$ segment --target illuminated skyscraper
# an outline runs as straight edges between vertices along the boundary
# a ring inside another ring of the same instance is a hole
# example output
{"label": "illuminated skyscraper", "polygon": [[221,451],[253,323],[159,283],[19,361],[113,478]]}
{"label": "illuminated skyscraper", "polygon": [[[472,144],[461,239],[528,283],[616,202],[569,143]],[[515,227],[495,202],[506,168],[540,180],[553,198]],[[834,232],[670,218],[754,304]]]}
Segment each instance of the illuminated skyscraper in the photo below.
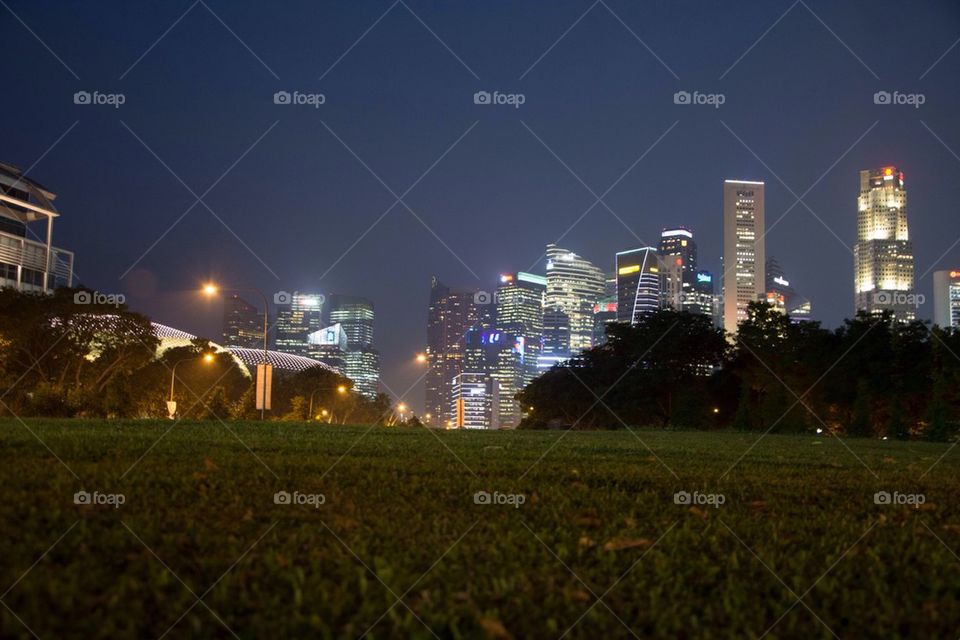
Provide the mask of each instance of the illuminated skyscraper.
{"label": "illuminated skyscraper", "polygon": [[724,330],[735,334],[739,323],[747,318],[747,306],[749,302],[765,299],[764,183],[755,181],[724,180],[723,225],[723,270],[722,285]]}
{"label": "illuminated skyscraper", "polygon": [[557,308],[569,317],[570,352],[574,353],[593,346],[593,308],[604,295],[604,274],[602,270],[580,256],[553,244],[548,244],[546,250],[546,288],[544,300],[545,308]]}
{"label": "illuminated skyscraper", "polygon": [[[431,284],[427,329],[427,346],[428,370],[425,380],[426,412],[431,414],[433,425],[444,425],[455,417],[451,414],[453,378],[463,372],[464,339],[468,332],[481,326],[483,318],[493,310],[493,302],[486,294],[472,291],[454,291],[434,277]],[[485,369],[470,371],[476,373],[483,373]]]}
{"label": "illuminated skyscraper", "polygon": [[644,315],[658,311],[661,305],[660,284],[661,269],[656,250],[653,246],[636,249],[616,253],[617,279],[617,322],[635,324]]}
{"label": "illuminated skyscraper", "polygon": [[263,315],[256,307],[243,299],[237,294],[229,294],[224,297],[222,340],[225,346],[236,346],[248,348],[263,348]]}
{"label": "illuminated skyscraper", "polygon": [[[543,317],[543,346],[538,362],[538,368],[541,373],[561,362],[568,360],[573,354],[571,347],[571,318],[558,307],[545,309]],[[593,320],[591,308],[591,326]]]}
{"label": "illuminated skyscraper", "polygon": [[692,310],[693,289],[695,284],[695,275],[697,268],[697,246],[694,241],[692,231],[684,227],[663,229],[658,251],[662,266],[661,279],[661,289],[662,305],[676,310]]}
{"label": "illuminated skyscraper", "polygon": [[812,306],[809,300],[798,294],[792,284],[786,277],[783,269],[776,258],[771,257],[766,261],[765,270],[767,299],[777,304],[782,302],[784,310],[794,320],[809,320],[812,312]]}
{"label": "illuminated skyscraper", "polygon": [[858,240],[854,248],[855,276],[855,309],[875,313],[891,311],[896,319],[906,322],[915,318],[914,273],[914,260],[912,244],[909,239],[907,219],[907,195],[904,185],[904,174],[895,167],[889,166],[860,172],[860,194],[858,198]]}
{"label": "illuminated skyscraper", "polygon": [[375,397],[379,390],[380,364],[379,352],[373,347],[374,305],[370,300],[362,297],[334,294],[329,297],[329,321],[334,324],[339,323],[347,339],[347,350],[343,353],[344,367],[343,373],[353,381],[355,390],[368,397]]}
{"label": "illuminated skyscraper", "polygon": [[516,394],[532,381],[538,374],[537,363],[542,350],[543,330],[543,302],[546,286],[546,277],[522,272],[501,275],[496,298],[496,329],[499,334],[513,336],[513,348],[501,350],[498,355],[499,360],[494,375],[500,382],[501,426],[511,428],[518,423],[522,413],[514,398]]}
{"label": "illuminated skyscraper", "polygon": [[322,310],[324,302],[324,296],[320,294],[295,293],[289,296],[289,304],[279,304],[277,310],[276,333],[275,343],[277,351],[302,356],[309,357],[310,347],[308,341],[308,335],[322,328]]}
{"label": "illuminated skyscraper", "polygon": [[960,270],[943,271],[933,272],[934,302],[934,324],[943,328],[960,328]]}

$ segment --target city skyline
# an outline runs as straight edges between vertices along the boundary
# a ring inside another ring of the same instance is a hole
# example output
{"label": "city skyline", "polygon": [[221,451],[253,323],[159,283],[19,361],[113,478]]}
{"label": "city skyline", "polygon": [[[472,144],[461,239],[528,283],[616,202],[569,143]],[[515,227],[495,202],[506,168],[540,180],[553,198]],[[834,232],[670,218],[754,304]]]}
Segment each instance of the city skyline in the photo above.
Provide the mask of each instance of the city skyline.
{"label": "city skyline", "polygon": [[[8,5],[34,33],[12,18],[0,24],[0,33],[31,62],[13,70],[12,83],[32,90],[8,112],[21,126],[10,132],[2,158],[59,193],[55,244],[76,253],[75,280],[105,293],[123,293],[133,308],[198,335],[220,336],[222,309],[193,293],[204,281],[254,285],[265,291],[345,291],[371,298],[377,309],[384,382],[399,397],[424,373],[412,360],[424,347],[423,329],[431,275],[464,288],[493,289],[497,275],[542,264],[543,245],[556,243],[611,271],[611,253],[638,246],[656,246],[661,228],[687,224],[698,236],[700,266],[719,278],[721,250],[717,187],[724,179],[753,178],[766,182],[767,247],[814,305],[814,317],[832,327],[854,312],[850,292],[858,171],[896,165],[910,178],[910,210],[921,318],[932,319],[932,271],[960,265],[960,222],[954,211],[960,137],[955,120],[957,56],[954,29],[960,8],[945,2],[914,7],[900,37],[910,46],[889,46],[854,7],[817,3],[758,3],[736,7],[638,7],[610,2],[610,11],[569,1],[544,11],[460,7],[444,10],[436,5],[320,7],[323,38],[296,16],[301,6],[267,16],[244,3],[203,6],[159,5],[141,13],[119,4],[72,16],[40,3],[13,2]],[[525,94],[523,105],[474,103],[474,93]],[[274,93],[324,94],[323,105],[274,103]],[[93,95],[124,95],[122,105],[94,104]],[[900,13],[901,5],[879,2],[875,11]],[[382,16],[382,20],[346,56],[339,57]],[[418,405],[423,394],[421,382],[406,395]],[[894,96],[924,95],[919,108]],[[366,114],[363,128],[354,123],[358,110]],[[723,94],[723,104],[699,102]],[[382,258],[403,255],[387,267]]]}

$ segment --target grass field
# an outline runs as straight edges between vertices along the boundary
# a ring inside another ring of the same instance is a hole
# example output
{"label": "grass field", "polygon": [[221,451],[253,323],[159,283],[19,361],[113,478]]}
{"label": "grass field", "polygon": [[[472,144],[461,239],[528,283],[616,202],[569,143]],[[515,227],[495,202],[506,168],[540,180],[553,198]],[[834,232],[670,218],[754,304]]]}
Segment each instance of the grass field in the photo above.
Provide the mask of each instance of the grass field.
{"label": "grass field", "polygon": [[[604,433],[514,432],[468,433],[285,424],[191,424],[131,423],[0,421],[0,540],[0,636],[54,638],[222,638],[345,637],[684,638],[957,637],[960,626],[960,474],[960,448],[944,456],[950,445],[768,435],[752,448],[757,434],[647,431]],[[878,490],[911,502],[921,505],[875,504]],[[674,494],[684,490],[702,504],[676,504]],[[79,490],[104,504],[74,504]],[[489,492],[492,504],[476,504],[475,492]]]}

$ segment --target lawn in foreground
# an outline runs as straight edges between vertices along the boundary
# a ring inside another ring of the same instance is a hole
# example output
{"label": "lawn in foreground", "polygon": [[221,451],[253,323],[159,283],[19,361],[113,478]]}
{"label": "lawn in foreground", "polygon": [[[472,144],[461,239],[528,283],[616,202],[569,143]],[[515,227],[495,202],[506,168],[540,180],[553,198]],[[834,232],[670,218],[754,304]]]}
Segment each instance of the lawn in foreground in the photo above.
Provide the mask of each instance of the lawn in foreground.
{"label": "lawn in foreground", "polygon": [[[955,637],[960,619],[960,530],[958,451],[930,443],[844,440],[828,437],[691,432],[429,432],[421,430],[259,423],[138,423],[0,420],[0,540],[0,636],[49,638],[234,637],[459,637],[572,638],[667,637],[726,638]],[[922,493],[923,505],[875,504],[878,490],[901,500]],[[74,504],[75,492],[91,493],[91,503],[122,493],[124,504]],[[701,499],[724,504],[675,504],[677,491]]]}

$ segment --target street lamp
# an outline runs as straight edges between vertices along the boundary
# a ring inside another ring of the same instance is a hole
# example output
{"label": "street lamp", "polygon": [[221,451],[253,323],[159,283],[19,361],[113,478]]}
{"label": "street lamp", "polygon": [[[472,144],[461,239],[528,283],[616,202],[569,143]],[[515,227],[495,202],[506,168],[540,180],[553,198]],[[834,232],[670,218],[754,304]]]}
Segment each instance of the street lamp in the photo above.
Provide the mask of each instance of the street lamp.
{"label": "street lamp", "polygon": [[424,364],[428,362],[428,358],[426,354],[424,353],[418,353],[416,356],[416,362],[420,364]]}
{"label": "street lamp", "polygon": [[170,392],[168,402],[169,419],[174,419],[176,412],[176,404],[174,400],[174,387],[176,378],[175,373],[178,365],[184,362],[197,360],[199,359],[206,363],[213,363],[216,357],[211,353],[207,353],[200,356],[191,357],[182,359],[175,362],[171,370]]}
{"label": "street lamp", "polygon": [[[265,420],[265,409],[267,402],[267,383],[266,379],[267,373],[267,365],[269,364],[268,353],[268,320],[269,304],[266,295],[258,289],[254,288],[241,289],[235,288],[225,289],[223,290],[228,290],[236,292],[249,292],[258,294],[262,299],[264,307],[263,318],[263,346],[262,363],[264,367],[263,396],[257,400],[261,402],[261,420]],[[220,289],[216,284],[211,282],[203,286],[203,293],[209,297],[215,296],[219,293]]]}
{"label": "street lamp", "polygon": [[401,402],[397,406],[397,411],[399,412],[400,422],[404,422],[404,413],[407,409],[408,408],[406,404]]}
{"label": "street lamp", "polygon": [[[334,387],[327,385],[329,386],[322,386],[316,389],[314,389],[310,396],[308,415],[311,419],[314,415],[313,411],[314,399],[317,392],[327,390],[333,389]],[[341,384],[335,387],[337,392],[342,395],[347,394],[348,390],[346,385]]]}

